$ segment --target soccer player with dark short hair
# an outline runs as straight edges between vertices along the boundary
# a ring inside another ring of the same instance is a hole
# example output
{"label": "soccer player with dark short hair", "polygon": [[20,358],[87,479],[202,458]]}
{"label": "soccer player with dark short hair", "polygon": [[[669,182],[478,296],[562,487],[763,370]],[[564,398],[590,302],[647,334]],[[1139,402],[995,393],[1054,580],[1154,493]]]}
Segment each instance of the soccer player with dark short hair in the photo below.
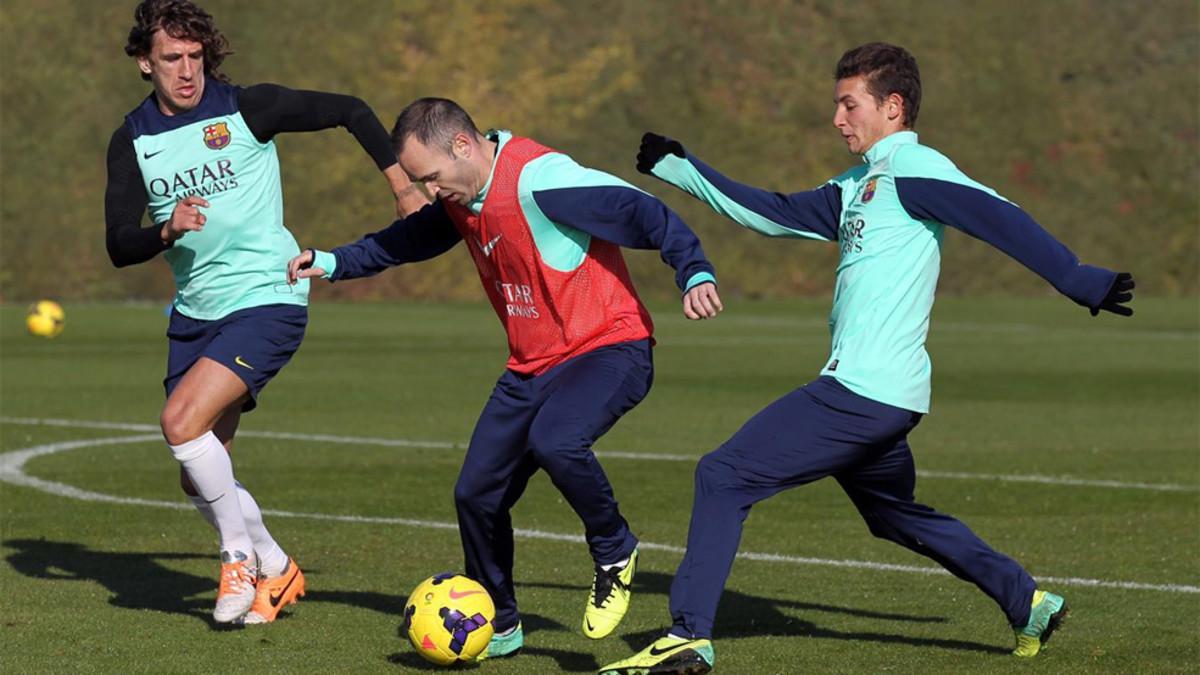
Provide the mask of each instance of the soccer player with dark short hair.
{"label": "soccer player with dark short hair", "polygon": [[1068,611],[1062,597],[1038,589],[1034,579],[1014,560],[992,549],[961,522],[915,501],[915,468],[907,437],[929,410],[931,366],[925,343],[940,265],[942,235],[947,224],[995,246],[1047,280],[1064,295],[1096,314],[1101,310],[1129,316],[1134,283],[1130,275],[1083,264],[1021,209],[963,174],[947,157],[919,143],[914,129],[922,94],[916,60],[901,47],[874,42],[846,52],[835,69],[834,124],[850,152],[863,162],[812,191],[782,195],[733,182],[688,153],[679,142],[650,133],[643,138],[637,169],[683,189],[739,224],[763,235],[837,242],[840,253],[831,319],[832,351],[818,379],[786,395],[759,412],[718,449],[702,458],[695,472],[695,493],[686,551],[670,590],[673,625],[667,634],[633,657],[601,668],[602,674],[707,673],[715,663],[711,639],[716,611],[751,506],[779,492],[832,475],[862,514],[870,532],[932,559],[960,578],[973,582],[999,605],[1016,633],[1016,656],[1035,656]]}
{"label": "soccer player with dark short hair", "polygon": [[331,252],[307,250],[289,263],[289,279],[322,276],[334,281],[370,276],[392,266],[434,258],[463,241],[477,268],[484,291],[506,331],[511,356],[477,422],[454,492],[468,576],[484,584],[496,604],[495,635],[479,659],[514,655],[524,643],[513,583],[513,532],[510,512],[534,473],[543,469],[582,521],[595,566],[592,589],[581,621],[583,634],[596,640],[611,634],[627,611],[637,558],[637,540],[619,510],[611,485],[592,451],[592,444],[647,394],[653,378],[651,318],[634,289],[619,247],[657,250],[674,271],[688,319],[712,318],[722,309],[712,269],[695,234],[658,199],[606,173],[582,167],[565,154],[504,130],[481,133],[464,109],[448,99],[426,98],[411,103],[400,115],[391,135],[401,164],[410,177],[438,196],[434,203],[380,231]]}
{"label": "soccer player with dark short hair", "polygon": [[[421,208],[427,201],[399,169],[384,128],[366,104],[356,97],[289,89],[272,83],[239,88],[218,71],[230,47],[208,13],[188,0],[145,0],[136,7],[126,50],[154,90],[115,130],[108,149],[108,181],[105,200],[107,250],[115,267],[141,263],[163,254],[174,274],[177,289],[168,330],[167,400],[159,421],[165,438],[181,467],[181,487],[219,535],[222,566],[214,618],[217,622],[263,623],[273,621],[281,608],[304,593],[304,575],[266,530],[259,507],[247,489],[235,480],[229,454],[242,413],[254,408],[260,391],[290,359],[302,341],[307,321],[308,284],[289,285],[285,278],[286,262],[300,250],[284,225],[280,172],[274,139],[278,134],[341,127],[348,129],[386,177],[402,214]],[[153,224],[141,227],[142,214],[148,211]]]}

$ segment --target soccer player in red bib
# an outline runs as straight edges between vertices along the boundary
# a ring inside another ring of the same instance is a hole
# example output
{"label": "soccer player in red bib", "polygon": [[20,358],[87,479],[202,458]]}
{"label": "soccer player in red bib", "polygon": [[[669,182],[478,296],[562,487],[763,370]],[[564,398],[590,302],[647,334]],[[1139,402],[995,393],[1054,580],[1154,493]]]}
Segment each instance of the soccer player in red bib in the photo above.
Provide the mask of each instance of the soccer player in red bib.
{"label": "soccer player in red bib", "polygon": [[465,240],[487,296],[506,330],[510,352],[506,368],[479,418],[454,492],[468,575],[484,584],[496,602],[495,636],[480,658],[514,655],[524,645],[512,580],[513,534],[510,512],[536,470],[544,469],[582,521],[596,571],[581,627],[594,640],[611,634],[627,610],[639,543],[619,510],[610,483],[592,451],[592,444],[647,394],[653,378],[651,317],[636,294],[619,247],[656,249],[674,270],[688,319],[712,318],[722,309],[713,271],[694,232],[659,200],[607,173],[581,167],[565,154],[505,131],[479,132],[470,116],[452,100],[428,98],[412,102],[400,115],[391,135],[403,170],[437,196],[436,202],[380,231],[329,252],[307,249],[289,263],[289,281],[320,276],[334,281],[370,276],[392,266],[433,258]]}

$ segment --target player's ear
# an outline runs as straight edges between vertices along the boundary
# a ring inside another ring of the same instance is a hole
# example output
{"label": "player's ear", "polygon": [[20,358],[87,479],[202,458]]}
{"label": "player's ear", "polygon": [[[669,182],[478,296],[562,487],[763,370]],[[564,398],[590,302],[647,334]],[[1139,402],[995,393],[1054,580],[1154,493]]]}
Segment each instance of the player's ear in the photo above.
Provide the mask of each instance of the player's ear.
{"label": "player's ear", "polygon": [[151,73],[151,67],[148,55],[144,56],[138,56],[136,59],[138,66],[140,70],[143,74],[148,75]]}
{"label": "player's ear", "polygon": [[898,120],[903,121],[904,113],[904,99],[900,94],[893,92],[884,101],[884,108],[890,122]]}
{"label": "player's ear", "polygon": [[473,149],[471,139],[467,134],[460,132],[454,135],[452,142],[452,151],[455,156],[462,159],[467,159],[471,157]]}

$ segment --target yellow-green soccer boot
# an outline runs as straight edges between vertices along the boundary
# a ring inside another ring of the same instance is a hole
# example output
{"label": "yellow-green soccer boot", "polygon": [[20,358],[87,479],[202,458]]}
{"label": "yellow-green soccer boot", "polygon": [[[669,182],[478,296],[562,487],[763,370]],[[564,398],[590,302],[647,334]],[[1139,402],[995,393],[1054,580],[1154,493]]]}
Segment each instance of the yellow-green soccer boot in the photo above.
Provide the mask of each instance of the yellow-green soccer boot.
{"label": "yellow-green soccer boot", "polygon": [[657,640],[641,652],[627,659],[609,664],[600,669],[600,675],[701,675],[712,670],[715,659],[714,651],[710,639],[691,639],[668,635]]}
{"label": "yellow-green soccer boot", "polygon": [[622,568],[614,568],[604,571],[598,564],[595,569],[593,584],[586,607],[582,623],[582,630],[585,636],[594,639],[600,639],[612,633],[625,615],[629,606],[631,594],[631,587],[639,553],[635,549],[630,556],[628,563]]}
{"label": "yellow-green soccer boot", "polygon": [[1033,596],[1029,622],[1023,627],[1014,629],[1016,640],[1016,646],[1012,653],[1020,657],[1032,657],[1038,654],[1043,644],[1048,641],[1053,633],[1061,624],[1069,612],[1063,597],[1036,589]]}

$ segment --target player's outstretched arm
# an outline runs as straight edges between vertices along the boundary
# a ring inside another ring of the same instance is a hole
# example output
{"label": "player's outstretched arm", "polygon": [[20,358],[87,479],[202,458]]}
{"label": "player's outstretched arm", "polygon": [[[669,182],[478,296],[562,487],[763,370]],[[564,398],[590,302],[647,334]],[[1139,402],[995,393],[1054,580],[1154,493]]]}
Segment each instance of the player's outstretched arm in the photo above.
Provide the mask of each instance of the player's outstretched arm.
{"label": "player's outstretched arm", "polygon": [[[534,203],[526,212],[526,218],[544,218],[557,227],[567,227],[624,247],[658,250],[663,260],[676,271],[676,284],[685,295],[685,313],[691,318],[709,318],[721,310],[713,266],[707,259],[697,236],[681,218],[655,197],[610,174],[581,166],[564,154],[552,153],[529,163],[522,172],[519,183],[522,203]],[[692,293],[699,285],[708,286],[702,292]]]}
{"label": "player's outstretched arm", "polygon": [[301,278],[322,277],[334,281],[372,276],[390,267],[430,259],[450,250],[462,237],[445,212],[441,202],[437,201],[375,233],[368,234],[356,242],[339,247],[330,252],[314,249],[306,249],[289,261],[286,272],[288,284],[294,284]]}
{"label": "player's outstretched arm", "polygon": [[678,141],[648,131],[643,137],[637,160],[637,167],[640,172],[657,177],[681,189],[707,204],[717,212],[754,231],[767,236],[817,239],[829,241],[836,240],[841,210],[841,192],[837,184],[831,182],[815,190],[785,194],[755,188],[729,179],[685,151]]}
{"label": "player's outstretched arm", "polygon": [[1125,316],[1132,315],[1133,310],[1126,304],[1132,300],[1134,283],[1131,275],[1081,263],[1072,251],[1039,225],[1029,214],[989,189],[965,176],[948,160],[931,150],[914,146],[896,154],[892,159],[898,197],[905,210],[916,219],[936,221],[956,228],[999,249],[1045,279],[1060,292],[1097,315],[1101,310]]}
{"label": "player's outstretched arm", "polygon": [[378,118],[366,103],[357,97],[331,93],[291,89],[275,84],[258,84],[242,90],[239,95],[239,107],[249,128],[260,142],[266,143],[280,133],[305,132],[342,127],[350,132],[384,175],[396,200],[397,217],[402,218],[418,210],[428,203],[428,199],[408,178],[399,167],[388,135]]}

